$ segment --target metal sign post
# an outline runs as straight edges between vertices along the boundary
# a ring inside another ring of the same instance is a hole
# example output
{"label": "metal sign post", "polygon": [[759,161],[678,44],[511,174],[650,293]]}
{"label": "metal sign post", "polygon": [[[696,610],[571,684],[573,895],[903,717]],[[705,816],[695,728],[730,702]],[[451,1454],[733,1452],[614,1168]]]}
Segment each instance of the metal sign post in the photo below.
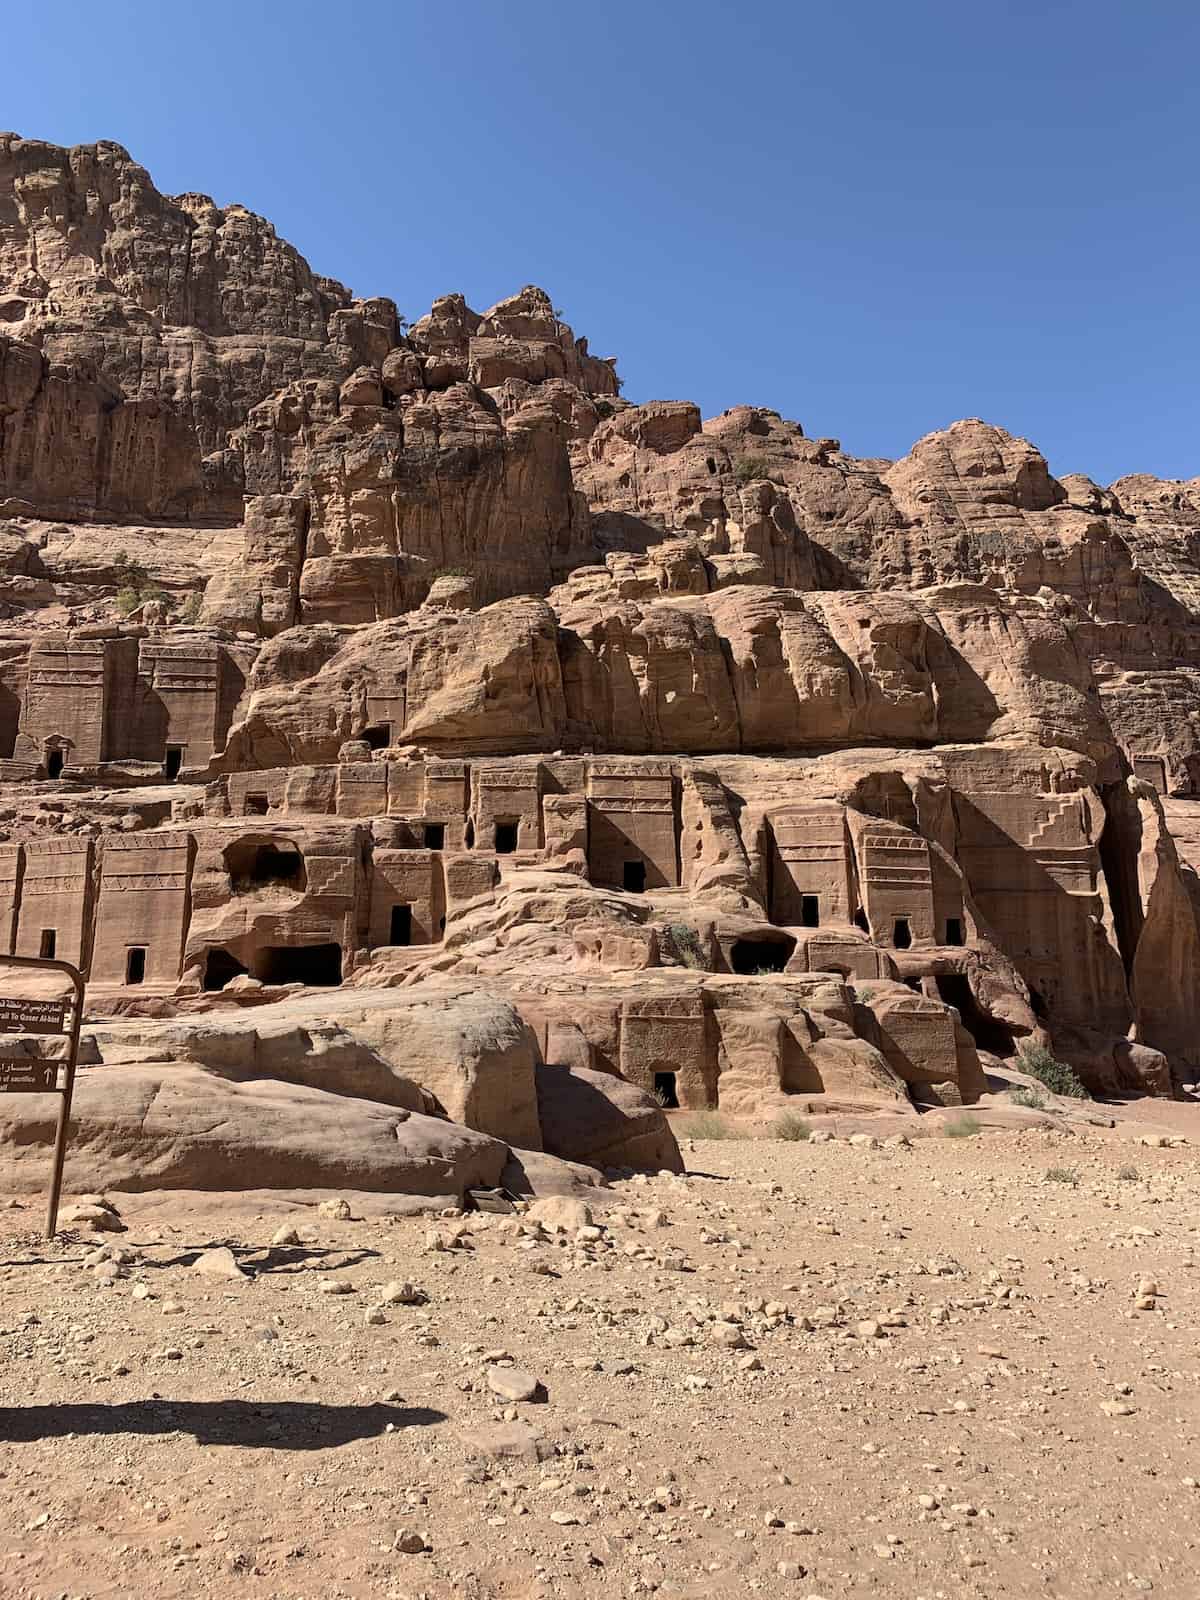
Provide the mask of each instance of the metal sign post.
{"label": "metal sign post", "polygon": [[[67,1021],[68,1002],[61,999],[28,999],[0,995],[0,1034],[33,1034],[45,1036],[68,1036],[68,1050],[65,1057],[15,1056],[0,1053],[0,1093],[56,1093],[60,1094],[46,1232],[47,1238],[53,1238],[56,1232],[84,1001],[84,980],[78,969],[65,961],[0,954],[0,966],[9,965],[26,970],[56,972],[67,978],[73,986],[73,1000]],[[59,1068],[66,1069],[63,1083],[58,1082]]]}

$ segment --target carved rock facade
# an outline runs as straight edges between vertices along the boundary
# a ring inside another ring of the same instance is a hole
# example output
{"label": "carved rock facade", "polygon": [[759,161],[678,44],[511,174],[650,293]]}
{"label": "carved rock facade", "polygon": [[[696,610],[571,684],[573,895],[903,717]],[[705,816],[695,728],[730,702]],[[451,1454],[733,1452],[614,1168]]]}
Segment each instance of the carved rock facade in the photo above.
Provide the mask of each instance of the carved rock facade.
{"label": "carved rock facade", "polygon": [[[611,361],[594,358],[537,288],[478,313],[453,294],[408,328],[390,300],[359,300],[312,270],[260,217],[193,195],[167,199],[117,145],[60,150],[0,136],[0,780],[4,785],[0,937],[15,951],[52,950],[88,968],[94,1004],[144,1017],[296,1004],[297,985],[362,996],[467,981],[514,1010],[529,1038],[520,1090],[506,1067],[479,1094],[449,1093],[429,1050],[420,1086],[468,1127],[537,1145],[537,1099],[557,1106],[554,1071],[624,1080],[668,1103],[743,1113],[967,1103],[985,1090],[988,1061],[1045,1040],[1096,1089],[1166,1092],[1200,1068],[1193,808],[1200,774],[1200,487],[1136,477],[1107,488],[1054,476],[1034,446],[977,420],[926,437],[900,462],[858,460],[773,413],[741,406],[707,422],[689,402],[626,403]],[[611,1141],[663,1151],[645,1108]]]}

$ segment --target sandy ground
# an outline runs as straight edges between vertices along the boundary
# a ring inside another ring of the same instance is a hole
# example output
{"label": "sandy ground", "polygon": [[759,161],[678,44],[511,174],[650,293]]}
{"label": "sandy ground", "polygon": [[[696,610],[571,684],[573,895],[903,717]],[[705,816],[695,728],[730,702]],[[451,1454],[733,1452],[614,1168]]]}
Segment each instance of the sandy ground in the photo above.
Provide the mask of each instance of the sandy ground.
{"label": "sandy ground", "polygon": [[[117,1197],[128,1232],[105,1236],[132,1259],[93,1265],[79,1231],[48,1247],[39,1240],[40,1205],[0,1211],[0,1594],[27,1599],[216,1595],[290,1600],[772,1595],[942,1597],[1200,1594],[1200,1388],[1197,1181],[1200,1128],[1193,1115],[1188,1145],[1157,1149],[1092,1130],[917,1139],[910,1147],[715,1140],[688,1147],[689,1176],[625,1181],[594,1211],[597,1234],[550,1233],[516,1217],[393,1217],[350,1195],[351,1220],[265,1195]],[[543,1386],[544,1397],[509,1404],[495,1392],[507,1357]],[[233,1280],[196,1269],[198,1250],[228,1243],[248,1275]],[[388,1282],[417,1285],[425,1301],[377,1307]],[[269,1247],[275,1230],[290,1221],[303,1242]]]}

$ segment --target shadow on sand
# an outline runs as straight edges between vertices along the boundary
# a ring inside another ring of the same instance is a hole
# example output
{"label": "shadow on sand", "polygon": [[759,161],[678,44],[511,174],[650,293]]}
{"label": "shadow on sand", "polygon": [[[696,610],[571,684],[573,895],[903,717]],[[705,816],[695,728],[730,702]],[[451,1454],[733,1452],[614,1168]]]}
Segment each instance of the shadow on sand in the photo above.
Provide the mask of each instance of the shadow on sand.
{"label": "shadow on sand", "polygon": [[92,1405],[71,1403],[0,1408],[0,1442],[20,1443],[73,1435],[142,1435],[191,1433],[199,1444],[287,1450],[329,1449],[384,1433],[389,1423],[395,1429],[435,1425],[447,1420],[445,1413],[429,1408],[378,1404],[338,1406],[307,1402],[254,1402],[249,1400],[171,1401],[156,1399]]}

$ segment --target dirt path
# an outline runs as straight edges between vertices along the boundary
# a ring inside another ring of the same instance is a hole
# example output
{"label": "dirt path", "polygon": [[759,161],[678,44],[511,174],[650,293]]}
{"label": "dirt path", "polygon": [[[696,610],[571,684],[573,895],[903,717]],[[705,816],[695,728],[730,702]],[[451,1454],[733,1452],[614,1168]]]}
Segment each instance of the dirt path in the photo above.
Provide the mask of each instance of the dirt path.
{"label": "dirt path", "polygon": [[[0,1211],[0,1454],[5,1598],[226,1595],[291,1600],[773,1595],[923,1597],[1197,1593],[1200,1450],[1198,1123],[1187,1146],[1161,1149],[1087,1133],[924,1139],[902,1147],[722,1140],[690,1148],[688,1178],[626,1181],[581,1237],[499,1217],[452,1218],[338,1218],[263,1195],[118,1197],[128,1232],[106,1238],[135,1257],[124,1265],[85,1266],[90,1243],[37,1241],[40,1207]],[[545,1386],[546,1400],[507,1404],[489,1385],[505,1354]],[[190,1264],[201,1247],[230,1243],[247,1277],[213,1277]],[[378,1305],[380,1285],[409,1282],[425,1292],[424,1303]],[[268,1248],[277,1227],[291,1221],[304,1243]]]}

